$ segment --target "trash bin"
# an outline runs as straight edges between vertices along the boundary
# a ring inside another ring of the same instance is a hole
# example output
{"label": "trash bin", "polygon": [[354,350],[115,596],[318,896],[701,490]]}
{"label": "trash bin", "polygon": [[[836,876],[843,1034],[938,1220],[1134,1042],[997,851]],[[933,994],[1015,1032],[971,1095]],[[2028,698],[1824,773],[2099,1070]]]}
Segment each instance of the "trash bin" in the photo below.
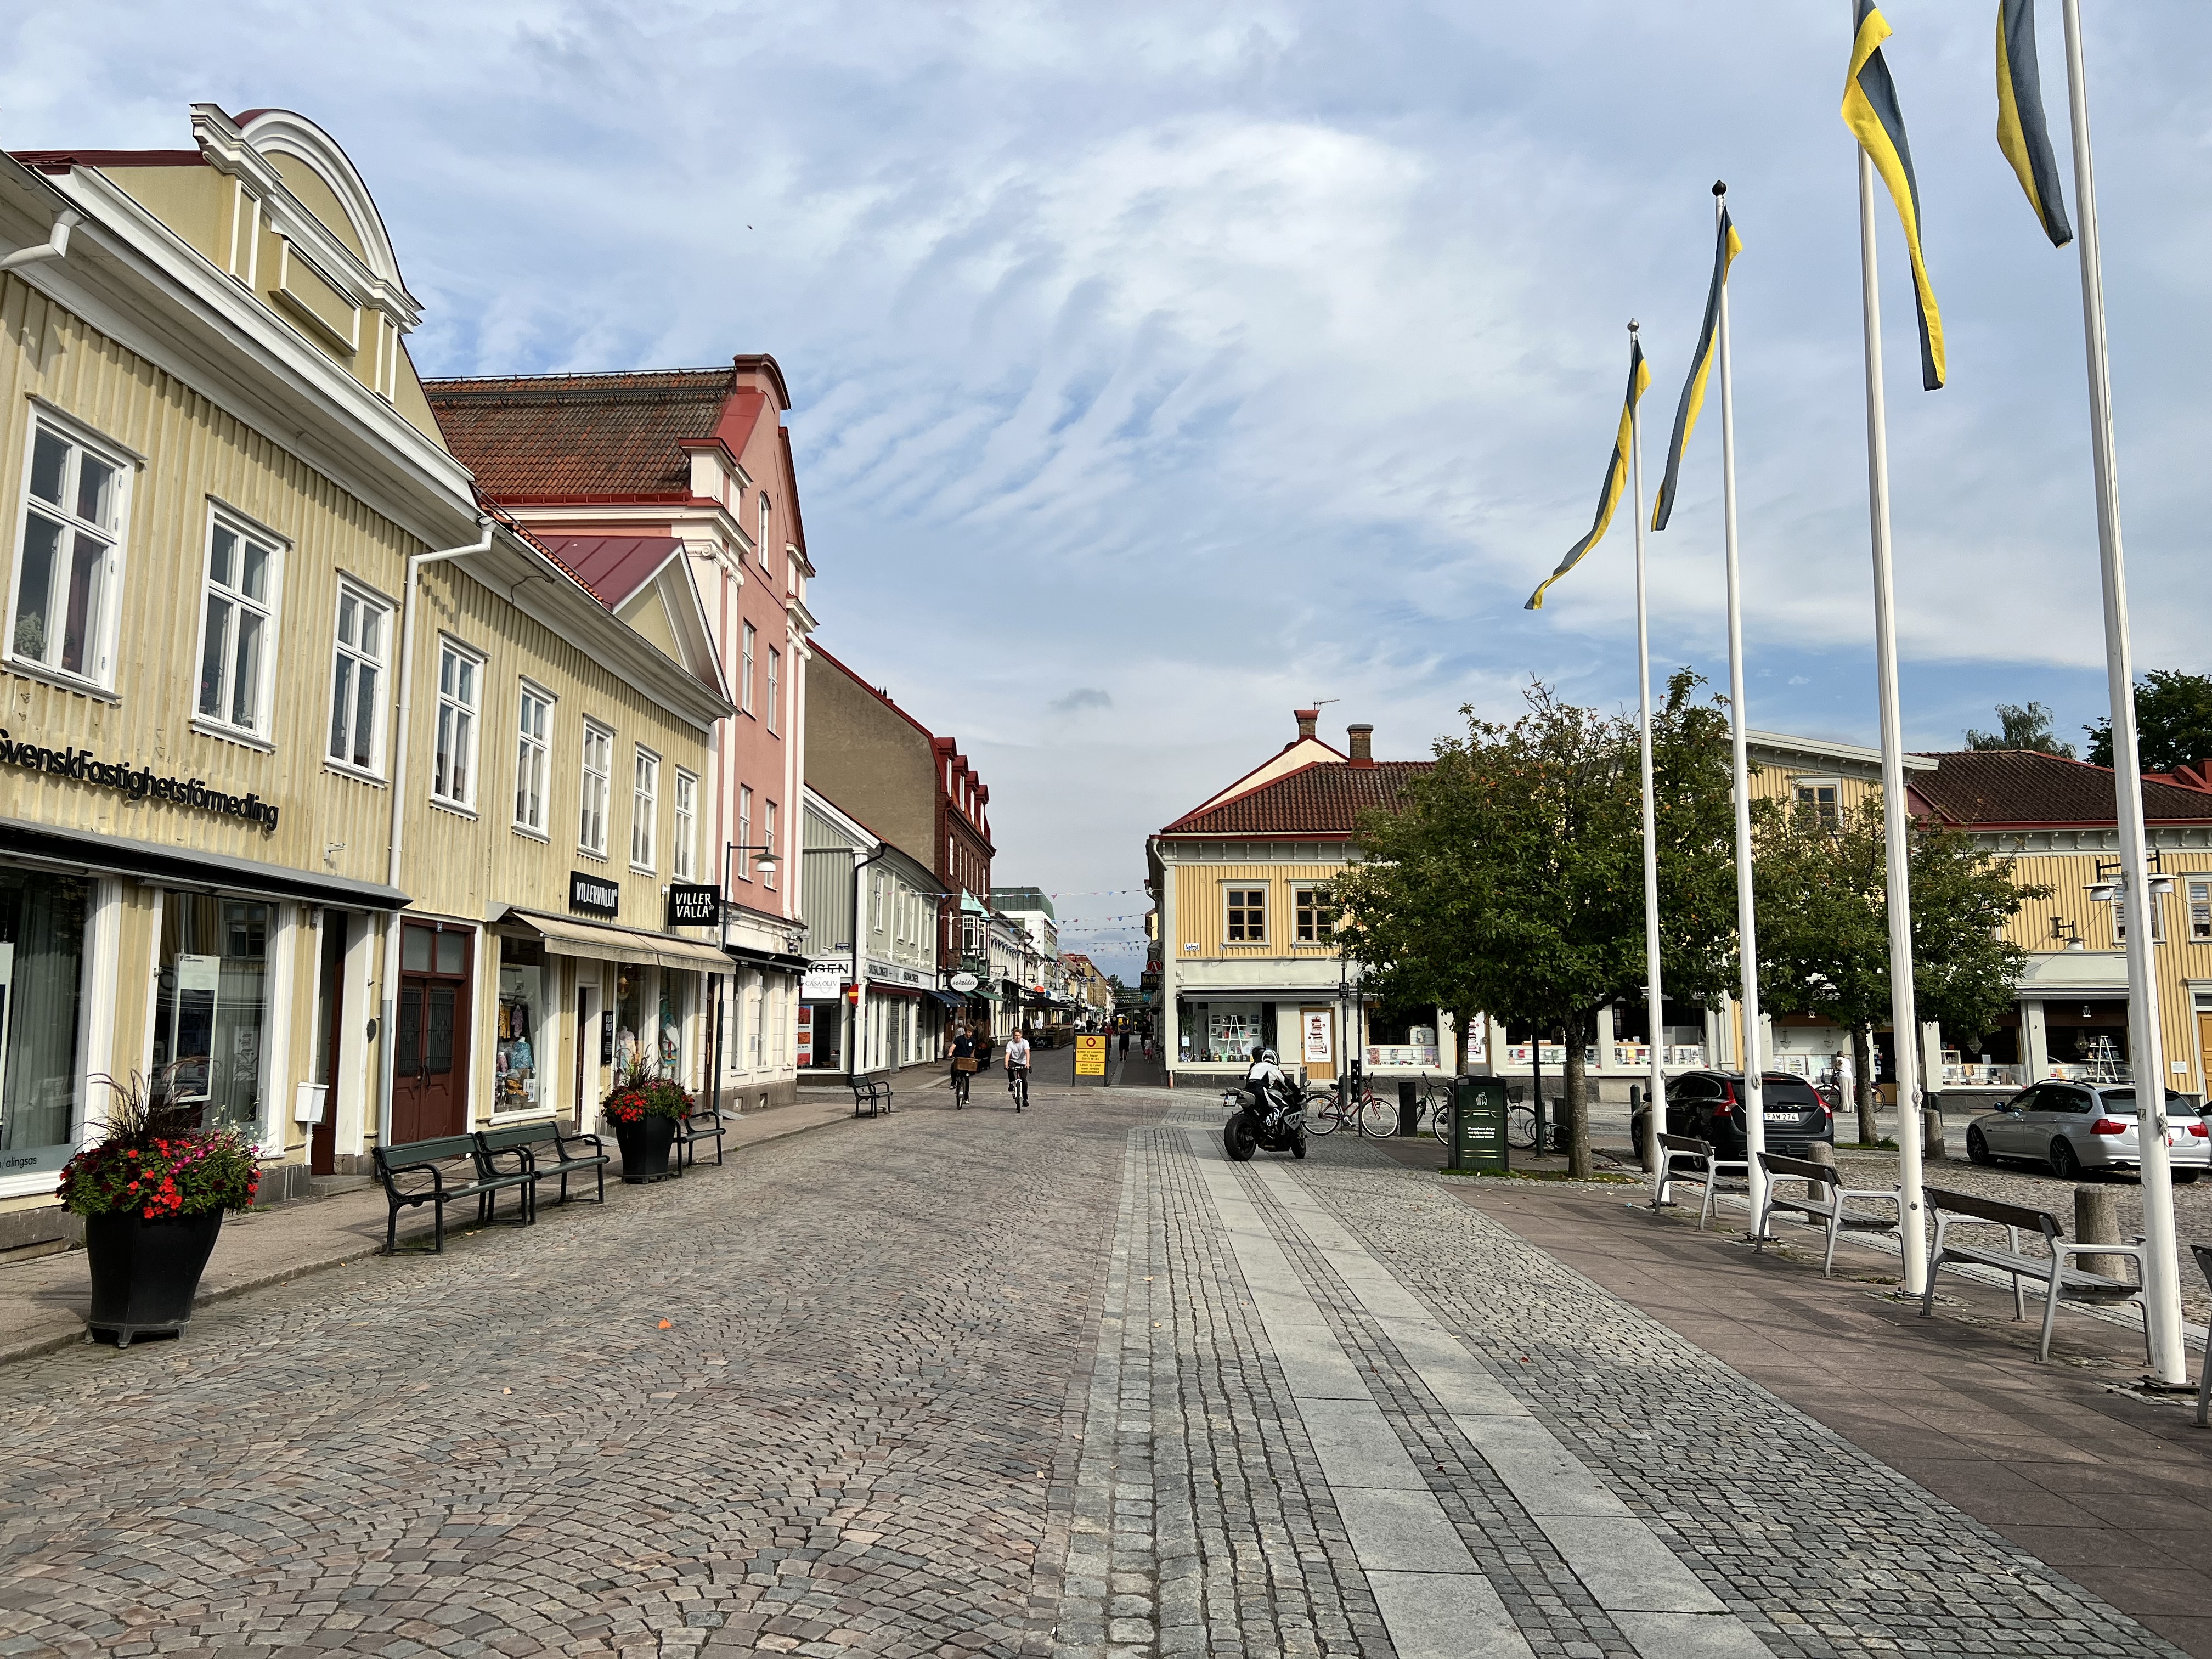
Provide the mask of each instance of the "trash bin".
{"label": "trash bin", "polygon": [[1506,1135],[1507,1087],[1502,1079],[1467,1077],[1455,1082],[1450,1168],[1458,1170],[1504,1174],[1510,1167]]}
{"label": "trash bin", "polygon": [[1410,1079],[1401,1079],[1398,1084],[1398,1134],[1401,1137],[1413,1138],[1419,1134],[1419,1108],[1415,1083]]}

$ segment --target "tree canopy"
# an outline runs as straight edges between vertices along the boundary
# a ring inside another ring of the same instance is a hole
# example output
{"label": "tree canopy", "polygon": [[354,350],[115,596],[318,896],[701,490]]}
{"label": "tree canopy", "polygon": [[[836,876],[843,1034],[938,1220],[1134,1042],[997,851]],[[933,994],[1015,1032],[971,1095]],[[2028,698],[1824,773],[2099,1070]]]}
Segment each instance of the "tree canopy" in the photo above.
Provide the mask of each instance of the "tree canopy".
{"label": "tree canopy", "polygon": [[[2134,700],[2142,766],[2146,771],[2169,772],[2179,766],[2212,758],[2212,677],[2173,671],[2148,671],[2135,682]],[[2093,763],[2108,767],[2114,763],[2110,717],[2083,728],[2090,738],[2087,758]]]}
{"label": "tree canopy", "polygon": [[2073,745],[2057,740],[2054,729],[2054,715],[2046,706],[2032,701],[2025,705],[1998,704],[1995,708],[2001,727],[1996,733],[1968,728],[1963,739],[1969,750],[2043,752],[2070,759],[2076,754]]}

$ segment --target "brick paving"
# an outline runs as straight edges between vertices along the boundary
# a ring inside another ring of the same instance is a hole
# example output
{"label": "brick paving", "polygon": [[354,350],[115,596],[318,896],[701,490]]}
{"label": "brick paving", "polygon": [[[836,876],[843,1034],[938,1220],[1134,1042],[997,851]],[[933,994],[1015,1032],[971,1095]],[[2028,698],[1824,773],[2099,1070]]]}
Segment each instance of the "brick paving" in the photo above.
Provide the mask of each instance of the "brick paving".
{"label": "brick paving", "polygon": [[[1047,1083],[1019,1119],[981,1088],[969,1111],[927,1104],[751,1149],[726,1169],[462,1239],[446,1258],[358,1262],[201,1309],[183,1343],[70,1348],[0,1369],[0,1418],[16,1451],[0,1477],[0,1655],[218,1653],[1029,1656],[1529,1654],[1548,1659],[1646,1659],[1671,1650],[1602,1586],[1525,1482],[1479,1450],[1465,1405],[1377,1301],[1376,1263],[1463,1366],[1603,1485],[1602,1496],[1719,1601],[1707,1626],[1777,1654],[2173,1655],[2177,1650],[2065,1577],[1460,1198],[1453,1182],[1335,1136],[1303,1163],[1221,1165],[1211,1099],[1137,1088],[1074,1091]],[[1494,1590],[1498,1627],[1423,1638],[1407,1621],[1406,1574],[1366,1561],[1344,1459],[1288,1380],[1286,1296],[1344,1370],[1473,1583]],[[1316,1242],[1323,1212],[1363,1250]]]}

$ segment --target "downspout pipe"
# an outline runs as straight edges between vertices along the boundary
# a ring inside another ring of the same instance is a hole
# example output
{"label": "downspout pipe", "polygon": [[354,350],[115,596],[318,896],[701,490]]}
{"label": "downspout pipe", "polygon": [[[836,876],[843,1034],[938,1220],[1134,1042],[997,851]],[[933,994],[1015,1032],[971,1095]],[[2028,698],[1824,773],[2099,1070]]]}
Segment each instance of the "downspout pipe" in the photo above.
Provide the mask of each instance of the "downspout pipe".
{"label": "downspout pipe", "polygon": [[38,246],[24,248],[0,258],[0,271],[11,270],[42,260],[66,258],[72,228],[82,222],[82,216],[73,210],[64,210],[56,216],[47,242]]}
{"label": "downspout pipe", "polygon": [[[483,536],[477,542],[463,546],[417,553],[408,556],[403,595],[397,732],[393,742],[386,885],[398,888],[403,861],[405,807],[408,801],[408,772],[420,572],[427,565],[489,550],[496,531],[493,519],[480,515],[477,522]],[[391,1144],[396,1054],[393,1040],[401,929],[396,913],[387,920],[380,989],[378,1145]]]}

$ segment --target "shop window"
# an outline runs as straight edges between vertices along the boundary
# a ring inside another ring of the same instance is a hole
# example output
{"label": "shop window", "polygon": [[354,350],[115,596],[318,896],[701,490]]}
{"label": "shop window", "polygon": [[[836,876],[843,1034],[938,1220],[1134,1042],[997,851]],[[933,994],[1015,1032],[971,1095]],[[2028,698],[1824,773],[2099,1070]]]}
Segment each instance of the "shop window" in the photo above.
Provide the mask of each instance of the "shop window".
{"label": "shop window", "polygon": [[640,1039],[641,1011],[644,1006],[642,977],[646,970],[635,964],[622,964],[617,969],[616,983],[614,1063],[618,1079],[630,1075],[645,1063],[646,1054]]}
{"label": "shop window", "polygon": [[661,1075],[687,1081],[683,1059],[683,1034],[689,1023],[695,998],[695,975],[687,971],[665,971],[661,973],[657,1022],[657,1068]]}
{"label": "shop window", "polygon": [[555,701],[550,695],[526,682],[520,688],[519,702],[514,827],[534,835],[544,835],[546,827],[548,781],[550,775],[550,739]]}
{"label": "shop window", "polygon": [[[754,795],[750,787],[741,785],[738,791],[738,842],[740,848],[752,846],[753,804]],[[737,874],[739,878],[750,881],[752,853],[740,850],[737,854]]]}
{"label": "shop window", "polygon": [[266,693],[276,644],[275,603],[281,588],[281,551],[274,538],[218,510],[210,515],[196,715],[202,723],[264,738],[267,731]]}
{"label": "shop window", "polygon": [[383,702],[390,610],[383,602],[348,584],[341,583],[337,605],[328,759],[376,775],[382,770]]}
{"label": "shop window", "polygon": [[475,768],[483,659],[451,641],[441,641],[431,796],[438,803],[465,810],[473,809],[476,786]]}
{"label": "shop window", "polygon": [[112,635],[131,471],[125,460],[45,417],[34,421],[9,636],[10,653],[16,659],[103,685],[112,685]]}
{"label": "shop window", "polygon": [[275,906],[170,890],[163,895],[153,1059],[153,1088],[158,1099],[198,1108],[204,1127],[234,1129],[249,1139],[256,1139],[263,1121],[266,1079],[263,1064],[268,1020],[268,969]]}
{"label": "shop window", "polygon": [[678,769],[674,778],[674,842],[672,853],[672,871],[677,879],[688,882],[695,879],[698,780],[694,775]]}
{"label": "shop window", "polygon": [[742,624],[742,638],[740,667],[740,708],[742,712],[751,713],[754,708],[753,684],[757,638],[757,629],[750,622]]}
{"label": "shop window", "polygon": [[1334,931],[1335,915],[1330,890],[1325,885],[1301,886],[1294,890],[1294,924],[1296,942],[1303,945],[1328,944]]}
{"label": "shop window", "polygon": [[1253,1050],[1267,1046],[1261,1004],[1255,1002],[1215,1002],[1199,1006],[1200,1024],[1195,1035],[1203,1039],[1201,1050],[1186,1057],[1202,1061],[1229,1062],[1249,1061]]}
{"label": "shop window", "polygon": [[537,940],[501,939],[495,1068],[495,1111],[532,1112],[546,1103],[541,1067],[544,1054],[543,1026],[549,1005],[550,975],[543,948]]}
{"label": "shop window", "polygon": [[1796,799],[1802,812],[1822,828],[1834,829],[1839,823],[1839,780],[1802,778],[1795,781]]}
{"label": "shop window", "polygon": [[768,728],[772,733],[779,730],[779,715],[781,653],[772,646],[768,652],[765,720]]}
{"label": "shop window", "polygon": [[607,823],[611,793],[612,732],[587,721],[583,732],[579,841],[581,850],[603,858],[607,848]]}
{"label": "shop window", "polygon": [[86,926],[94,891],[91,883],[76,878],[31,870],[0,869],[0,1175],[15,1176],[59,1170],[75,1148],[83,1100],[80,1042]]}
{"label": "shop window", "polygon": [[1267,936],[1266,921],[1267,890],[1263,887],[1231,886],[1225,890],[1227,924],[1226,937],[1230,943],[1265,943]]}
{"label": "shop window", "polygon": [[633,868],[649,872],[654,867],[659,757],[641,746],[635,752],[630,862]]}

